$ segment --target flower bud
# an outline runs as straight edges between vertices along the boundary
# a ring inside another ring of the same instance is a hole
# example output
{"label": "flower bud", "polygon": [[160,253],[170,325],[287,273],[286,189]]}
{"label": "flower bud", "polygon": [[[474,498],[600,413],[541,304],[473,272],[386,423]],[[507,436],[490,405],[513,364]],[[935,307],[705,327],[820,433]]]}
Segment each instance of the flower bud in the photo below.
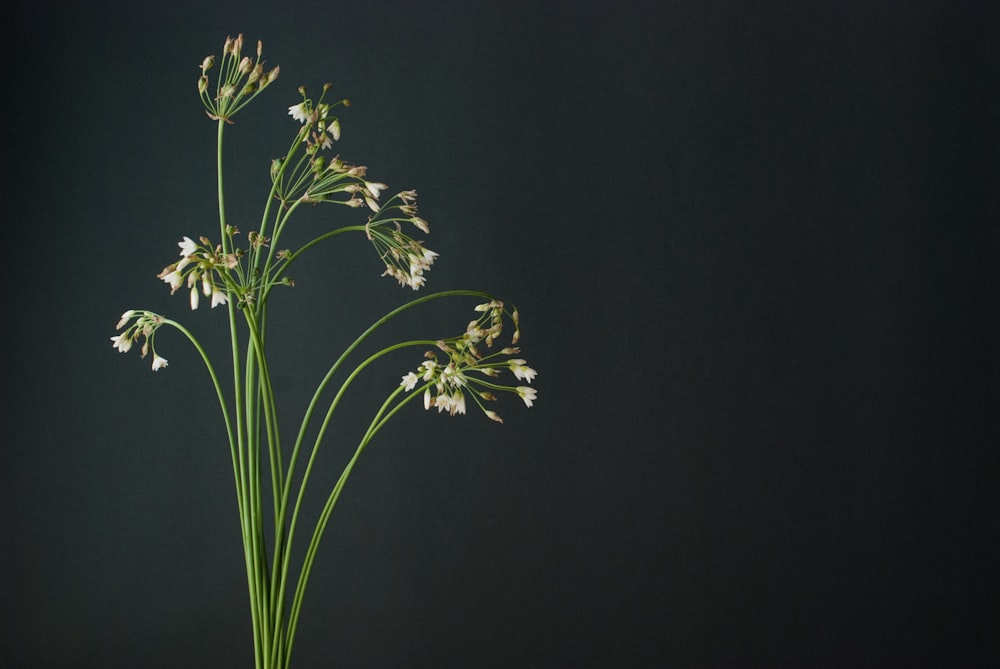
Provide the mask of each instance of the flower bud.
{"label": "flower bud", "polygon": [[259,62],[252,70],[248,78],[248,83],[257,83],[263,73],[263,67]]}
{"label": "flower bud", "polygon": [[203,74],[213,67],[215,58],[215,55],[205,56],[201,65],[201,69]]}

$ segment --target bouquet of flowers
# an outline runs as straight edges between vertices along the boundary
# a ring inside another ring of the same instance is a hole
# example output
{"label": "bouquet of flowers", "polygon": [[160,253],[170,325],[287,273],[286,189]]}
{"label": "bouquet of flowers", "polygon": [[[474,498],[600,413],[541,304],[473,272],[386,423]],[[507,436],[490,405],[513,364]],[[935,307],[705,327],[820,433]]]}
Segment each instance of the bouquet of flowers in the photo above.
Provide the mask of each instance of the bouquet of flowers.
{"label": "bouquet of flowers", "polygon": [[[369,179],[365,166],[351,164],[330,152],[342,133],[338,110],[349,106],[349,100],[327,101],[328,83],[316,100],[300,87],[301,100],[287,108],[295,129],[286,153],[270,163],[271,188],[266,197],[258,229],[243,233],[227,220],[223,168],[223,137],[234,116],[276,80],[280,68],[266,69],[258,41],[255,56],[245,55],[243,35],[226,39],[220,59],[210,55],[202,61],[197,86],[207,117],[217,124],[218,236],[182,237],[178,257],[157,275],[175,292],[187,291],[191,310],[207,302],[211,308],[221,307],[228,317],[231,369],[223,377],[195,335],[177,320],[147,310],[129,309],[120,318],[112,345],[123,354],[136,346],[144,358],[150,355],[153,372],[168,367],[168,361],[157,348],[157,335],[165,325],[185,336],[199,353],[213,385],[229,443],[245,560],[256,668],[289,667],[303,599],[318,547],[333,510],[359,457],[385,424],[413,399],[421,398],[425,409],[464,415],[471,403],[494,422],[503,420],[490,406],[504,393],[514,394],[530,408],[537,396],[531,384],[537,373],[519,356],[519,314],[515,307],[483,292],[456,289],[425,295],[396,307],[367,328],[329,365],[301,418],[294,440],[286,440],[279,427],[279,411],[268,354],[268,307],[274,293],[293,285],[287,270],[306,253],[341,234],[364,234],[384,267],[383,274],[416,291],[426,284],[426,276],[438,256],[416,236],[429,234],[429,224],[418,214],[414,189],[390,193],[386,184]],[[334,413],[352,383],[364,369],[390,352],[420,348],[421,357],[386,394],[338,479],[329,486],[325,504],[313,522],[302,562],[290,559],[301,528],[304,496]],[[406,340],[375,351],[350,368],[348,361],[373,333],[395,317],[426,302],[455,297],[477,298],[473,316],[462,332],[446,338]],[[331,227],[298,248],[283,248],[282,237],[297,210],[304,205],[341,205],[357,222]],[[315,434],[309,444],[306,436],[313,425]]]}

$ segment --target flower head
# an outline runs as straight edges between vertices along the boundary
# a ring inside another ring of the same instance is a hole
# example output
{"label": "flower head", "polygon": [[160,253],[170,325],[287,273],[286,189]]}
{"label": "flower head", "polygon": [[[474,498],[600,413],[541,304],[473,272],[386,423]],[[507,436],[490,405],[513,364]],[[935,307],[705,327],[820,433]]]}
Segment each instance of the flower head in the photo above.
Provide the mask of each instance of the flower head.
{"label": "flower head", "polygon": [[120,352],[127,353],[141,336],[144,340],[140,350],[141,356],[145,357],[149,351],[153,350],[152,370],[156,371],[167,366],[167,360],[157,354],[154,348],[154,339],[156,331],[166,321],[163,317],[150,311],[128,310],[123,314],[116,327],[122,333],[110,338],[114,348]]}
{"label": "flower head", "polygon": [[208,118],[232,123],[232,117],[278,77],[278,66],[265,73],[262,59],[262,44],[258,40],[256,58],[242,55],[243,35],[226,39],[220,66],[216,71],[217,79],[213,96],[208,72],[214,69],[215,56],[211,55],[204,58],[201,64],[197,87]]}
{"label": "flower head", "polygon": [[437,342],[438,351],[428,351],[417,369],[403,376],[400,385],[407,392],[412,391],[420,382],[424,381],[423,403],[425,409],[437,408],[438,412],[447,412],[451,415],[466,413],[467,399],[471,398],[489,419],[502,424],[502,419],[494,410],[486,409],[484,402],[497,401],[497,392],[504,391],[516,394],[530,408],[537,397],[537,391],[532,387],[507,385],[499,378],[505,370],[510,371],[517,380],[527,380],[530,384],[538,373],[521,358],[501,359],[519,352],[517,347],[509,346],[492,353],[480,351],[483,344],[488,349],[502,333],[504,320],[513,320],[511,314],[517,309],[510,309],[497,299],[475,307],[479,316],[469,323],[462,335]]}

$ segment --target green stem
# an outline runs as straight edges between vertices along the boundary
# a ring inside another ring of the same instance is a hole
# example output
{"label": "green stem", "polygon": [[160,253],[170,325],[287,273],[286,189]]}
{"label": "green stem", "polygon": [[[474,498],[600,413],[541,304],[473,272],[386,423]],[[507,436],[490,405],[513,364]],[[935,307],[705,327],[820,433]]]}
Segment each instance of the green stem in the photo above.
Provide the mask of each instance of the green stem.
{"label": "green stem", "polygon": [[416,391],[401,401],[386,414],[386,410],[395,398],[404,390],[398,386],[386,399],[369,425],[354,454],[347,464],[327,500],[316,526],[301,569],[290,613],[287,633],[285,666],[289,666],[296,631],[306,586],[319,545],[333,510],[341,494],[345,484],[360,456],[375,435],[400,409],[419,395]]}
{"label": "green stem", "polygon": [[[240,504],[240,511],[254,641],[256,668],[262,669],[264,658],[261,635],[260,605],[257,591],[258,555],[256,548],[256,531],[253,520],[253,487],[247,462],[240,368],[240,348],[235,304],[230,299],[227,304],[230,327],[235,411],[236,415],[236,444],[239,482],[236,486],[244,492]],[[219,119],[217,126],[217,191],[220,238],[224,253],[232,252],[231,243],[226,233],[226,216],[224,190],[223,151],[223,141],[225,125],[224,119]]]}
{"label": "green stem", "polygon": [[[393,318],[418,305],[437,299],[460,296],[468,296],[493,299],[489,294],[478,291],[462,290],[453,290],[434,293],[417,298],[391,311],[376,321],[355,339],[341,354],[318,385],[303,416],[289,462],[285,480],[279,518],[285,519],[295,470],[307,430],[323,393],[348,356],[373,333]],[[297,500],[290,525],[284,559],[283,574],[280,580],[283,585],[287,577],[288,563],[292,538],[296,521],[299,503]],[[303,495],[305,480],[308,476],[308,467],[300,487],[298,499]],[[313,453],[310,457],[310,464],[313,460],[319,441],[314,443]]]}

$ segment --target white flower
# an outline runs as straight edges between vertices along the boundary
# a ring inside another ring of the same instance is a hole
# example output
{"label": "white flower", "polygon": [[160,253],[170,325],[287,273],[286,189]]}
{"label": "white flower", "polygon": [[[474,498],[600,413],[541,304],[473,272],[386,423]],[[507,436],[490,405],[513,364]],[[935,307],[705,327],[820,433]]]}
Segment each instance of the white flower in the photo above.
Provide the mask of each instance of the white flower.
{"label": "white flower", "polygon": [[366,180],[365,185],[366,189],[371,196],[376,199],[379,198],[381,191],[386,189],[388,187],[385,183],[371,182],[367,182]]}
{"label": "white flower", "polygon": [[217,287],[213,286],[211,305],[211,308],[215,309],[214,308],[219,305],[226,304],[228,299],[225,293]]}
{"label": "white flower", "polygon": [[188,237],[186,235],[178,245],[181,248],[180,255],[186,257],[192,255],[197,249],[197,243]]}
{"label": "white flower", "polygon": [[451,415],[453,415],[457,412],[465,416],[466,412],[466,403],[464,394],[461,390],[457,390],[453,398]]}
{"label": "white flower", "polygon": [[528,408],[533,405],[533,401],[536,399],[537,393],[535,389],[530,387],[518,386],[516,391]]}
{"label": "white flower", "polygon": [[133,344],[133,340],[125,335],[119,335],[110,338],[113,343],[114,348],[123,353],[128,352]]}
{"label": "white flower", "polygon": [[495,421],[500,423],[504,423],[503,422],[502,418],[495,412],[491,410],[486,410],[485,412],[486,416]]}
{"label": "white flower", "polygon": [[403,386],[406,392],[412,391],[419,379],[414,372],[410,372],[403,376],[400,385]]}
{"label": "white flower", "polygon": [[199,293],[197,285],[192,285],[190,293],[190,306],[192,310],[196,310],[199,305]]}
{"label": "white flower", "polygon": [[291,106],[288,108],[288,112],[294,120],[304,123],[307,119],[306,104],[304,102]]}
{"label": "white flower", "polygon": [[168,366],[168,361],[154,352],[152,364],[152,369],[154,372],[164,367]]}
{"label": "white flower", "polygon": [[531,383],[537,374],[536,370],[526,366],[526,361],[519,359],[512,359],[508,361],[511,370],[517,379],[521,380],[525,380],[529,383]]}
{"label": "white flower", "polygon": [[330,133],[335,141],[339,141],[341,134],[341,129],[340,124],[338,119],[334,119],[329,125],[328,129]]}
{"label": "white flower", "polygon": [[170,285],[171,293],[176,291],[180,287],[183,282],[183,277],[179,271],[176,269],[162,276],[162,280]]}
{"label": "white flower", "polygon": [[439,413],[446,410],[452,416],[457,413],[465,415],[466,411],[466,406],[465,397],[461,390],[456,390],[453,395],[444,394],[438,395],[435,399],[435,404]]}
{"label": "white flower", "polygon": [[130,309],[123,313],[119,321],[116,326],[116,329],[121,329],[132,317],[136,315],[136,311]]}
{"label": "white flower", "polygon": [[426,280],[422,275],[413,275],[407,282],[414,291],[418,290],[421,286],[425,284]]}
{"label": "white flower", "polygon": [[425,410],[427,410],[431,407],[432,403],[432,397],[430,387],[425,390],[423,397],[424,405]]}

